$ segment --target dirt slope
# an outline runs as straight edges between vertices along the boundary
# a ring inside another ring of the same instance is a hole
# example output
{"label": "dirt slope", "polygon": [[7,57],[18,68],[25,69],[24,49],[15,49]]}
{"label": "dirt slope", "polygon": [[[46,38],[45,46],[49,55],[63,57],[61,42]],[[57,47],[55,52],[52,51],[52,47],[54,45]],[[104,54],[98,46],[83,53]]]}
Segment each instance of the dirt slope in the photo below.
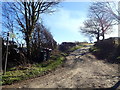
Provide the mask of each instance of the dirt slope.
{"label": "dirt slope", "polygon": [[118,71],[118,66],[117,64],[113,64],[105,63],[104,61],[100,60],[96,60],[96,58],[92,55],[89,53],[88,48],[90,47],[85,47],[81,49],[79,49],[73,52],[68,56],[66,57],[67,59],[64,65],[51,73],[48,74],[44,76],[36,78],[29,80],[24,81],[20,83],[15,84],[8,86],[4,86],[2,87],[11,88],[109,88],[111,87],[120,80],[120,75]]}

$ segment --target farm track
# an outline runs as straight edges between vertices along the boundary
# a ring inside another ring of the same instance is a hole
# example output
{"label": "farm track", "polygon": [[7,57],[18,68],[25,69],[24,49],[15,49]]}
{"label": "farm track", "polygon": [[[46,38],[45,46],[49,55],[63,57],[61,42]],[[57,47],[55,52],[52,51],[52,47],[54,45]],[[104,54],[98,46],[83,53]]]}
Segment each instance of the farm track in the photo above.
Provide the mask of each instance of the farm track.
{"label": "farm track", "polygon": [[[118,69],[119,65],[118,64],[114,64],[106,63],[102,60],[98,60],[88,51],[89,47],[86,47],[79,49],[73,52],[68,56],[65,58],[67,59],[63,66],[48,74],[40,77],[28,80],[22,81],[22,82],[11,85],[1,86],[4,88],[109,88],[115,85],[120,79],[120,75]],[[118,88],[120,88],[119,86]]]}

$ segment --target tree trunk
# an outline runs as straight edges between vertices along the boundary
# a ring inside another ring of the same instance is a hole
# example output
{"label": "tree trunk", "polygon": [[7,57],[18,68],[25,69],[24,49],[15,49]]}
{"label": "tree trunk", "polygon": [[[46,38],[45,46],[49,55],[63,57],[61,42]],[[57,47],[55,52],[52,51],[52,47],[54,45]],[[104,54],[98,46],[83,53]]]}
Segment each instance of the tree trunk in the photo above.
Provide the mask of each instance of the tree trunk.
{"label": "tree trunk", "polygon": [[27,2],[24,2],[25,12],[25,18],[26,24],[25,22],[26,26],[26,39],[27,51],[27,58],[30,59],[30,42],[29,31],[29,27],[27,26],[29,26],[28,22],[27,13],[27,6],[26,8]]}
{"label": "tree trunk", "polygon": [[99,40],[99,36],[97,36],[97,43]]}
{"label": "tree trunk", "polygon": [[104,38],[102,40],[106,39],[105,38],[104,32],[102,36]]}
{"label": "tree trunk", "polygon": [[27,58],[30,59],[30,40],[28,36],[27,36],[26,40],[27,50]]}
{"label": "tree trunk", "polygon": [[99,38],[100,36],[99,31],[98,29],[97,38],[97,43],[100,39]]}

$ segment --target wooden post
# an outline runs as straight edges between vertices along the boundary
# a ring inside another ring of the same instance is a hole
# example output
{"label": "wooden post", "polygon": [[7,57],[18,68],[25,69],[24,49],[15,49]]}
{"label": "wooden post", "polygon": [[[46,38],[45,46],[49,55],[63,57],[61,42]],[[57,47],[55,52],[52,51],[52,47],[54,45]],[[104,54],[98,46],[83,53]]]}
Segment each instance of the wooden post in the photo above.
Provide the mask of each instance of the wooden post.
{"label": "wooden post", "polygon": [[6,73],[7,65],[8,53],[8,49],[9,37],[9,31],[7,34],[7,45],[6,43],[7,47],[6,52],[5,62],[4,73],[2,74],[5,74]]}

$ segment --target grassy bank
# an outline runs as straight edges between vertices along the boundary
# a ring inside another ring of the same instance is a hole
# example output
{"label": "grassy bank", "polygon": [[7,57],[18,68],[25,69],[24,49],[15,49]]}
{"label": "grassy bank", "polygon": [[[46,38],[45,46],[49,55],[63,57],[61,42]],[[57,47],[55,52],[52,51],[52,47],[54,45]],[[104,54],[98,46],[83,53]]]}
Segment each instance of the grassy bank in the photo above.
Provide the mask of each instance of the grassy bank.
{"label": "grassy bank", "polygon": [[27,79],[36,77],[46,73],[46,72],[50,72],[49,71],[54,69],[60,65],[64,62],[65,58],[64,56],[60,54],[61,55],[55,56],[51,56],[50,60],[44,62],[39,64],[40,63],[33,64],[29,64],[25,66],[20,66],[9,69],[9,71],[7,71],[5,75],[2,76],[2,85],[9,85],[16,82]]}
{"label": "grassy bank", "polygon": [[110,42],[100,42],[99,44],[99,42],[90,48],[90,52],[91,51],[93,55],[95,55],[97,59],[104,60],[105,62],[112,63],[116,63],[116,64],[120,63],[120,45],[116,45],[113,43],[109,41]]}

